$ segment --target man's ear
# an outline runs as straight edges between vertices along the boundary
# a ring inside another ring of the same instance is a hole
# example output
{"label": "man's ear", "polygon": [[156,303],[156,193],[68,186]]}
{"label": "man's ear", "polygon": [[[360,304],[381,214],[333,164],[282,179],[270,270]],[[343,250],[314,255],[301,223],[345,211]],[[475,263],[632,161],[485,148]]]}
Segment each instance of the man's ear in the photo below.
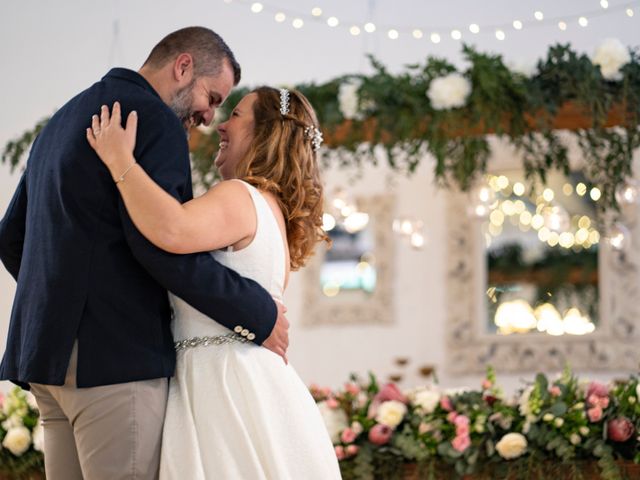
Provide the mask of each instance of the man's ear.
{"label": "man's ear", "polygon": [[189,84],[192,80],[193,76],[193,60],[192,56],[188,53],[182,53],[175,59],[174,64],[173,72],[175,80],[181,85],[185,85]]}

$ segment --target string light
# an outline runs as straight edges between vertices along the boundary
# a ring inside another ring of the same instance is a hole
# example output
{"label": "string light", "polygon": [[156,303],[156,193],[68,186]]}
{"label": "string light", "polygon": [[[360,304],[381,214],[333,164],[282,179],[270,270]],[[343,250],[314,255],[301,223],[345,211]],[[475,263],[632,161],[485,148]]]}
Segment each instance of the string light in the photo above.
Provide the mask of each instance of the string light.
{"label": "string light", "polygon": [[[555,25],[562,31],[566,31],[574,20],[582,27],[586,27],[590,24],[588,18],[609,14],[615,12],[623,12],[629,17],[635,17],[635,2],[629,1],[616,5],[610,6],[609,0],[600,0],[601,9],[588,11],[578,12],[568,17],[560,18],[551,16],[547,18],[541,10],[536,10],[533,15],[534,19],[524,21],[517,19],[504,23],[499,23],[484,27],[476,23],[469,24],[468,29],[472,34],[487,33],[493,31],[495,38],[499,41],[505,40],[507,29],[511,27],[515,30],[520,31],[529,26]],[[363,30],[368,33],[378,32],[379,28],[371,22],[364,23],[344,21],[340,22],[336,16],[324,17],[325,12],[318,6],[306,11],[281,10],[268,2],[257,2],[249,0],[222,0],[227,4],[236,4],[247,5],[253,13],[267,12],[275,16],[271,17],[278,23],[283,23],[288,18],[294,18],[292,23],[295,29],[303,28],[305,19],[312,20],[326,19],[327,25],[331,27],[341,26],[355,36],[359,35]],[[410,34],[416,39],[424,38],[424,30],[431,30],[430,39],[435,44],[441,43],[442,37],[437,31],[442,30],[450,32],[450,37],[454,40],[462,40],[462,34],[460,28],[433,25],[425,28],[387,25],[380,29],[393,41],[398,39],[401,34]]]}

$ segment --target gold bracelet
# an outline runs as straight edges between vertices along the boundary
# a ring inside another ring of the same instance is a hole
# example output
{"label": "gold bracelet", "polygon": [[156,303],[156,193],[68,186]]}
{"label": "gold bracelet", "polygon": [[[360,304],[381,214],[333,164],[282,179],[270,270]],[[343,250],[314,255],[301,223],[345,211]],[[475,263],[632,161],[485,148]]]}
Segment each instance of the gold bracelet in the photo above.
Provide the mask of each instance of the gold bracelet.
{"label": "gold bracelet", "polygon": [[134,162],[123,172],[121,176],[116,179],[115,180],[116,185],[117,184],[124,181],[125,179],[125,175],[135,166],[137,162]]}

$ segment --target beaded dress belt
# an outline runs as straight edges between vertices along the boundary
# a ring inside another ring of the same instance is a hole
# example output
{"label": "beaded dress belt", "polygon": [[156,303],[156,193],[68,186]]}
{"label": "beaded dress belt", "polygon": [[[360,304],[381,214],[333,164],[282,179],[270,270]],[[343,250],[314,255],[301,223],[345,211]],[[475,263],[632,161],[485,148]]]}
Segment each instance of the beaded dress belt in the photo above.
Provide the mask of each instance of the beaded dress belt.
{"label": "beaded dress belt", "polygon": [[249,341],[247,338],[235,333],[229,333],[224,335],[214,336],[195,337],[175,342],[174,345],[176,351],[203,346],[215,345],[217,346],[229,343],[248,343]]}

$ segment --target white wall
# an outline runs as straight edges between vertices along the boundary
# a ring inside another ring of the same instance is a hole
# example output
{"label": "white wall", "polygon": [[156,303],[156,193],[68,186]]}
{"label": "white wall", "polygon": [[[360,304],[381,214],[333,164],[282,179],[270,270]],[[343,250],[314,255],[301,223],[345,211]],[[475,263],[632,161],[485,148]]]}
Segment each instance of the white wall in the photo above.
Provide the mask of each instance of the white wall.
{"label": "white wall", "polygon": [[[183,2],[156,0],[89,2],[78,0],[51,2],[24,1],[0,2],[0,58],[4,59],[0,84],[0,147],[53,111],[74,94],[102,76],[113,65],[138,68],[153,45],[166,33],[186,25],[203,24],[219,32],[229,42],[243,66],[245,84],[289,84],[307,81],[322,81],[334,76],[368,70],[364,52],[371,51],[395,72],[404,64],[423,60],[429,54],[440,55],[460,64],[459,45],[443,34],[442,44],[434,45],[425,39],[419,42],[405,36],[393,43],[382,36],[351,38],[344,30],[334,31],[319,23],[309,23],[300,31],[276,23],[266,14],[254,15],[236,0],[228,5],[219,0],[191,0]],[[435,365],[444,385],[477,385],[478,377],[456,378],[445,375],[444,333],[446,314],[445,298],[446,224],[443,195],[434,187],[430,170],[424,165],[412,179],[396,178],[398,214],[410,214],[424,219],[429,239],[424,251],[414,251],[401,242],[396,246],[395,323],[386,327],[356,326],[307,328],[299,324],[303,313],[301,274],[294,274],[286,297],[292,325],[290,358],[305,381],[338,386],[352,371],[363,373],[371,369],[383,378],[392,373],[404,373],[407,386],[421,382],[415,371],[421,365]],[[488,24],[530,18],[534,10],[540,8],[550,17],[599,8],[597,1],[568,0],[561,3],[554,1],[518,2],[495,0],[491,5],[473,0],[425,3],[419,0],[378,1],[371,18],[374,22],[407,26]],[[579,50],[590,53],[602,39],[613,35],[628,45],[640,45],[639,10],[632,20],[619,13],[592,18],[587,30],[573,25],[565,33],[550,25],[509,35],[507,42],[498,42],[490,32],[470,39],[483,51],[502,52],[508,60],[529,62],[544,54],[551,43],[569,41]],[[340,18],[367,21],[369,1],[326,0],[317,2],[325,11]],[[15,284],[7,272],[0,268],[0,345],[5,339]],[[363,179],[352,186],[354,193],[372,193],[387,190],[385,169],[367,170]],[[7,165],[0,165],[0,213],[5,211],[19,175],[10,175]],[[290,10],[311,10],[313,1],[275,0],[268,3]],[[327,172],[328,187],[340,183],[343,173]],[[410,357],[410,364],[402,370],[393,364],[396,357]],[[503,377],[508,389],[518,385],[518,376]],[[113,20],[119,19],[120,37],[113,38]]]}

